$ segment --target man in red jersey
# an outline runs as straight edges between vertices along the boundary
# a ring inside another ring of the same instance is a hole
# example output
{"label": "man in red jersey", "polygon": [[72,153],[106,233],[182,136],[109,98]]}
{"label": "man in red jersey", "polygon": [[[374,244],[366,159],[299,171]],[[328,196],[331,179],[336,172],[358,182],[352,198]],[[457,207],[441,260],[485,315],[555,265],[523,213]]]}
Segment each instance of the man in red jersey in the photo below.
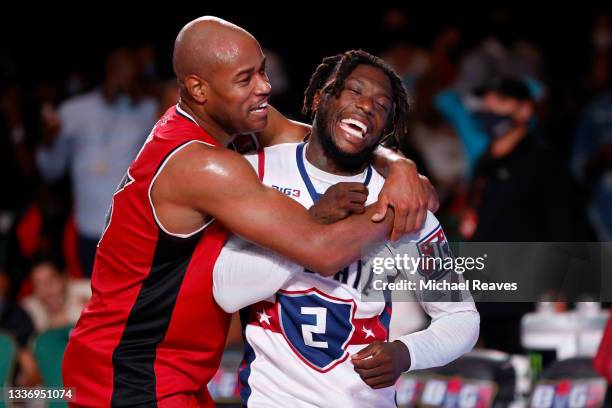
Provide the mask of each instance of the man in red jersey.
{"label": "man in red jersey", "polygon": [[[363,213],[331,225],[318,224],[299,204],[261,183],[248,163],[241,156],[225,147],[235,135],[264,129],[267,123],[267,103],[270,87],[265,71],[265,59],[257,41],[241,28],[215,18],[201,18],[186,25],[177,36],[173,59],[174,68],[180,84],[181,101],[160,119],[127,172],[114,197],[106,227],[98,246],[92,279],[92,296],[73,332],[64,357],[64,386],[76,388],[74,404],[80,406],[214,406],[205,386],[218,368],[230,317],[213,302],[212,275],[213,266],[229,231],[277,252],[314,271],[328,276],[360,257],[361,248],[367,243],[388,238],[393,220],[389,212],[380,224],[370,222],[377,209],[369,208]],[[427,210],[428,193],[415,172],[410,172],[413,182],[415,213],[395,226],[398,234],[419,224],[420,213]]]}
{"label": "man in red jersey", "polygon": [[609,386],[606,396],[606,402],[603,406],[609,406],[608,404],[612,403],[612,315],[609,319],[603,334],[598,351],[594,359],[594,366],[599,374],[606,378]]}

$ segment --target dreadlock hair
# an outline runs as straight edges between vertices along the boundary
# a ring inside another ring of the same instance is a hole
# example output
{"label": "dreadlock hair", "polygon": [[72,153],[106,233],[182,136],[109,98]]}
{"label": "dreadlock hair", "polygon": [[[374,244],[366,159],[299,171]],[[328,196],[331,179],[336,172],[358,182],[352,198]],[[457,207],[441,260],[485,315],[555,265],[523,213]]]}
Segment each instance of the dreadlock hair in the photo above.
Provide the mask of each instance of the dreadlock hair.
{"label": "dreadlock hair", "polygon": [[308,86],[305,90],[302,113],[314,117],[316,110],[314,106],[315,95],[320,91],[322,95],[326,94],[338,97],[344,88],[346,79],[358,65],[366,64],[380,69],[387,75],[392,87],[392,98],[393,102],[391,126],[385,129],[385,134],[381,140],[381,144],[388,144],[401,147],[404,137],[408,134],[409,116],[409,104],[406,90],[401,79],[389,65],[381,59],[362,50],[350,50],[343,53],[324,58],[311,77]]}

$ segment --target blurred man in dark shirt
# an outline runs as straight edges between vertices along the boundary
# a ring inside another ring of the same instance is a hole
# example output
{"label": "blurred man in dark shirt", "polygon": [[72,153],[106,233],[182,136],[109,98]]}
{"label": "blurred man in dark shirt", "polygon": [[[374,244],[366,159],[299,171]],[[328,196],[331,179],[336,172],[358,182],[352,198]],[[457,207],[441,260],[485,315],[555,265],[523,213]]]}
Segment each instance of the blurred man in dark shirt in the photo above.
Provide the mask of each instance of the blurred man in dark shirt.
{"label": "blurred man in dark shirt", "polygon": [[[553,152],[546,147],[538,134],[534,117],[535,105],[528,87],[520,80],[504,79],[487,87],[483,97],[483,111],[480,118],[491,141],[489,149],[476,166],[469,196],[470,209],[462,221],[460,229],[464,237],[481,242],[564,242],[570,240],[570,221],[571,205],[569,173]],[[480,303],[478,308],[482,315],[481,336],[485,346],[513,353],[520,352],[520,320],[522,315],[532,310],[532,303],[496,303]]]}
{"label": "blurred man in dark shirt", "polygon": [[570,241],[570,179],[568,171],[552,151],[547,148],[538,134],[534,119],[535,104],[527,86],[519,80],[505,79],[490,86],[485,92],[483,100],[484,111],[480,116],[491,141],[489,149],[476,166],[470,193],[470,204],[474,210],[472,235],[468,228],[465,235],[475,241],[500,242]]}

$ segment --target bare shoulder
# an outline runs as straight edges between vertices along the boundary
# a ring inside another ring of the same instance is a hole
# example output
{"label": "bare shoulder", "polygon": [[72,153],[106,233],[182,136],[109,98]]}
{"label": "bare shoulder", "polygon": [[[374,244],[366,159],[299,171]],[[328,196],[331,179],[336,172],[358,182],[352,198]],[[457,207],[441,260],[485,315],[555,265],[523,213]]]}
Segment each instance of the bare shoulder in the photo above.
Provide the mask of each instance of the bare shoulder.
{"label": "bare shoulder", "polygon": [[311,126],[307,124],[297,121],[289,120],[283,135],[287,142],[299,142],[303,141],[307,134],[309,134],[311,130]]}
{"label": "bare shoulder", "polygon": [[227,148],[213,146],[202,143],[191,143],[178,152],[169,160],[164,169],[165,177],[175,190],[208,188],[220,183],[241,181],[258,180],[252,166],[239,154]]}
{"label": "bare shoulder", "polygon": [[310,131],[311,127],[307,124],[291,120],[286,117],[281,113],[272,107],[270,107],[267,126],[263,131],[257,134],[257,137],[261,146],[266,147],[282,143],[301,142]]}
{"label": "bare shoulder", "polygon": [[[201,226],[208,214],[213,214],[217,216],[227,207],[227,203],[242,199],[247,196],[251,196],[261,190],[263,186],[249,163],[240,155],[228,149],[200,143],[191,143],[178,151],[165,163],[152,187],[152,198],[162,222],[174,231],[192,231],[195,226]],[[179,218],[184,221],[185,225],[175,222]]]}
{"label": "bare shoulder", "polygon": [[173,158],[168,164],[170,168],[186,172],[194,173],[201,172],[219,172],[222,170],[229,171],[234,170],[238,171],[245,166],[250,168],[248,162],[239,154],[229,149],[196,142],[189,145],[182,149]]}

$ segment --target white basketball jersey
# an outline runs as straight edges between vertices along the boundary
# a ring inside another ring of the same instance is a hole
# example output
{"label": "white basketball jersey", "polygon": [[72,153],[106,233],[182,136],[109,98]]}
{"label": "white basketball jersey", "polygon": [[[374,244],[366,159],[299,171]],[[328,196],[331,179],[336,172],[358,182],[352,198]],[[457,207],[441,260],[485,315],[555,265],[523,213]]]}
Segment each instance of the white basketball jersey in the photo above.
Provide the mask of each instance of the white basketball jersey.
{"label": "white basketball jersey", "polygon": [[[359,283],[363,278],[361,262],[356,262],[332,277],[323,277],[306,269],[295,275],[271,298],[254,304],[241,311],[245,340],[245,353],[239,376],[243,401],[249,407],[395,407],[395,387],[375,390],[366,385],[353,369],[350,356],[376,340],[387,341],[391,314],[391,304],[382,302],[360,302]],[[361,182],[366,184],[369,192],[366,204],[375,203],[385,179],[370,166],[363,173],[348,177],[327,173],[308,163],[305,157],[306,144],[288,143],[266,148],[257,154],[246,156],[258,173],[264,184],[271,186],[309,208],[330,186],[339,182]],[[415,241],[438,234],[439,222],[429,212],[425,227],[413,237]],[[233,236],[227,245],[236,245],[240,238]]]}

